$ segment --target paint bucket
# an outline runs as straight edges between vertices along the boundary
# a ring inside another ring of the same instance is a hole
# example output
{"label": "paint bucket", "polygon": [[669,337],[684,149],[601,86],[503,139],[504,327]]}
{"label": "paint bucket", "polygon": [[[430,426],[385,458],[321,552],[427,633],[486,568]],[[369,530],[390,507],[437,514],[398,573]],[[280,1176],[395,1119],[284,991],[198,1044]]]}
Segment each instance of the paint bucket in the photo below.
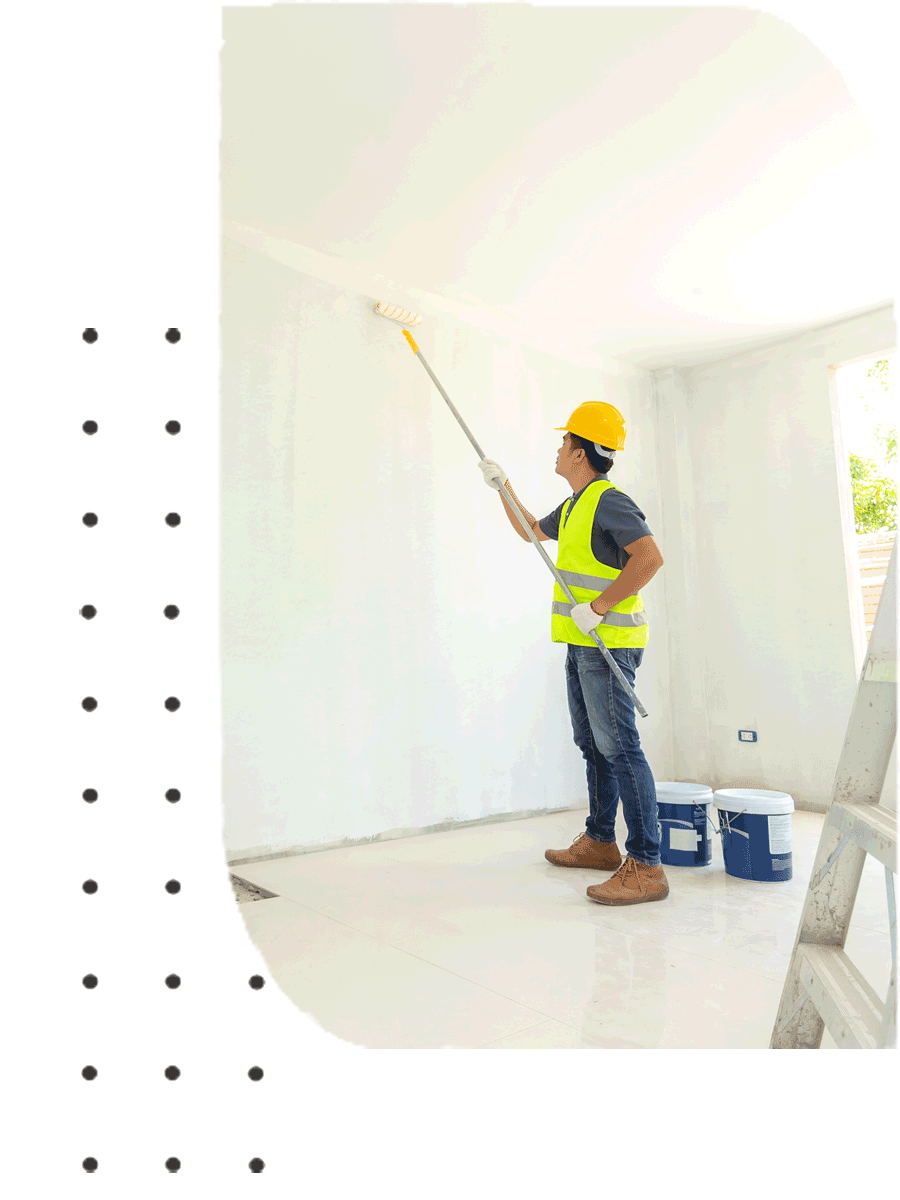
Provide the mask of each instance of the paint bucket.
{"label": "paint bucket", "polygon": [[793,797],[783,792],[746,789],[721,789],[714,792],[713,803],[719,811],[723,856],[726,872],[734,877],[757,881],[785,881],[792,878],[792,853],[791,814],[794,810]]}
{"label": "paint bucket", "polygon": [[662,782],[656,784],[661,864],[673,866],[707,866],[711,861],[711,832],[713,828],[709,818],[709,807],[713,800],[713,790],[707,786],[694,783]]}

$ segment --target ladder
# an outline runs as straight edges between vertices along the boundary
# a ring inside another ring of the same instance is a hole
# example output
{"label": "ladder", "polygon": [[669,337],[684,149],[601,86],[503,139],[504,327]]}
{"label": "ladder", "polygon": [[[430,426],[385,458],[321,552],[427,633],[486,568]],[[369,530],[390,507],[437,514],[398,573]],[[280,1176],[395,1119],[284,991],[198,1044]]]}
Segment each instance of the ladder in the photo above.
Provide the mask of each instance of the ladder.
{"label": "ladder", "polygon": [[[897,814],[879,803],[896,733],[896,594],[897,546],[895,542],[859,682],[835,779],[832,801],[823,828],[769,1048],[819,1048],[825,1026],[839,1048],[876,1049],[896,1047],[896,993],[897,951],[894,876],[897,871]],[[866,855],[871,854],[884,865],[890,930],[891,970],[887,997],[883,1003],[843,950]]]}

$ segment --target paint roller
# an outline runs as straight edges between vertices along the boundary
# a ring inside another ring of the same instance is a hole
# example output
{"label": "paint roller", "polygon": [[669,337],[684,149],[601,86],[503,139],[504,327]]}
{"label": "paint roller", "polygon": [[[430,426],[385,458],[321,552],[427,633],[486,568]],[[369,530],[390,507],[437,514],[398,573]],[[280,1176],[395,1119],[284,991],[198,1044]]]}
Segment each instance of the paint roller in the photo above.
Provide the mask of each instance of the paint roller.
{"label": "paint roller", "polygon": [[[501,484],[499,489],[517,517],[522,527],[540,554],[567,598],[573,606],[578,603],[528,524],[522,512],[505,485]],[[422,355],[414,339],[407,329],[402,329],[403,335],[444,399],[478,455],[481,462],[486,457],[448,395]],[[633,702],[639,713],[645,718],[648,714],[616,662],[594,629],[589,634],[603,654],[612,670]],[[416,313],[378,300],[375,307],[376,313],[401,324],[415,327],[421,324],[421,317]]]}

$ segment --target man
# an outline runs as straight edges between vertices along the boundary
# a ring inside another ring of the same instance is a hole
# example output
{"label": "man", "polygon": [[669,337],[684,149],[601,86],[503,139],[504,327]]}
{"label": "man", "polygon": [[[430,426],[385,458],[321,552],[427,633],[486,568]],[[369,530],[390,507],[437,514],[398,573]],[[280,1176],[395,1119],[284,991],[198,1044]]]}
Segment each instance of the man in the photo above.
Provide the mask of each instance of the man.
{"label": "man", "polygon": [[[573,608],[556,582],[552,610],[552,641],[568,644],[566,671],[569,707],[575,742],[586,760],[589,812],[585,829],[566,850],[547,850],[544,857],[554,865],[616,871],[607,882],[587,888],[587,898],[602,904],[620,905],[665,899],[670,889],[660,863],[655,781],[641,748],[635,722],[634,705],[589,633],[594,628],[632,687],[648,638],[648,624],[639,593],[664,562],[642,513],[630,498],[607,479],[617,451],[624,448],[626,427],[620,412],[605,402],[586,402],[571,414],[557,459],[556,470],[570,485],[574,494],[550,514],[537,522],[517,499],[502,468],[491,459],[479,462],[486,482],[497,491],[503,483],[515,500],[539,541],[558,539],[557,569],[578,602]],[[628,832],[624,862],[615,841],[615,816],[620,797]],[[511,523],[525,541],[531,541],[502,494],[501,499]]]}

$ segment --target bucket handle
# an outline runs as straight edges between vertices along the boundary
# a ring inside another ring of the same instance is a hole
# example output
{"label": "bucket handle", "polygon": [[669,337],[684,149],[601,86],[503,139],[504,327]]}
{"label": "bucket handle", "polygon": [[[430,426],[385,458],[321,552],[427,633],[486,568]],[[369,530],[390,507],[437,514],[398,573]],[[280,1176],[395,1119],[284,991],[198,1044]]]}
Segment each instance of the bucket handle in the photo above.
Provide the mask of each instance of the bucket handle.
{"label": "bucket handle", "polygon": [[[659,817],[655,819],[661,824],[677,824],[687,829],[697,829],[696,824],[691,821],[679,821],[677,817]],[[691,804],[691,809],[700,809],[702,816],[706,817],[707,822],[712,826],[716,833],[720,833],[713,823],[713,818],[709,816],[709,811],[710,805],[708,804]],[[744,833],[744,829],[736,829],[733,833]],[[750,834],[744,834],[745,838],[749,838]]]}
{"label": "bucket handle", "polygon": [[[657,817],[660,824],[667,824],[674,825],[693,830],[697,829],[695,823],[673,818],[667,818]],[[692,810],[702,810],[708,806],[701,804],[691,804]],[[705,815],[708,822],[709,820],[708,811]]]}
{"label": "bucket handle", "polygon": [[[720,809],[720,814],[719,819],[722,824],[722,829],[717,829],[713,828],[718,835],[724,840],[726,831],[729,833],[739,833],[741,837],[750,840],[750,834],[743,829],[737,829],[733,827],[730,820],[728,820],[728,809]],[[734,812],[733,816],[742,817],[745,813],[747,809],[743,809],[738,812]],[[710,824],[713,824],[713,817],[706,817]]]}

